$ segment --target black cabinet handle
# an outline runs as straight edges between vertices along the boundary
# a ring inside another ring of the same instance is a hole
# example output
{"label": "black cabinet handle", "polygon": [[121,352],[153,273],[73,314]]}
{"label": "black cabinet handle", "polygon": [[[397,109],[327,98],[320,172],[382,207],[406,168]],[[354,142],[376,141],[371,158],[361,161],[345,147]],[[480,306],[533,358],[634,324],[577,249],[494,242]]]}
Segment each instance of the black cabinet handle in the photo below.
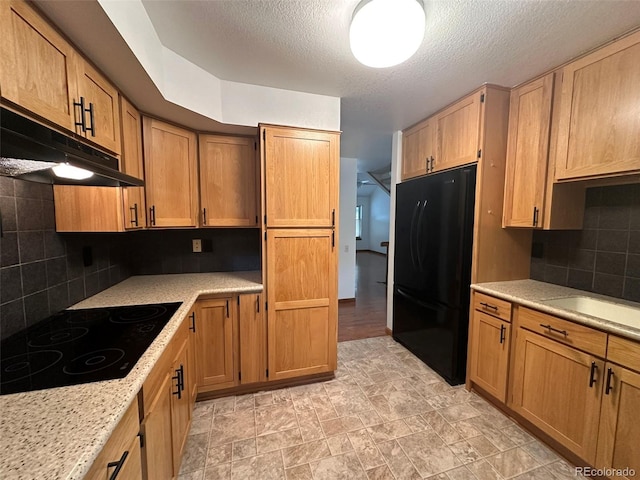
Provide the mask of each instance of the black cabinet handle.
{"label": "black cabinet handle", "polygon": [[79,107],[79,115],[80,121],[75,121],[74,125],[81,127],[82,133],[86,133],[87,129],[86,125],[85,112],[86,111],[85,106],[85,102],[84,97],[80,97],[80,101],[73,103],[74,107]]}
{"label": "black cabinet handle", "polygon": [[115,480],[120,472],[128,456],[129,452],[125,451],[118,462],[111,462],[107,464],[107,467],[110,468],[116,467],[114,471],[109,478],[109,480]]}
{"label": "black cabinet handle", "polygon": [[134,203],[133,207],[130,207],[130,211],[132,212],[131,219],[131,224],[135,226],[139,226],[138,221],[138,207],[137,203]]}
{"label": "black cabinet handle", "polygon": [[596,380],[595,375],[597,370],[597,366],[596,362],[591,362],[590,376],[589,382],[589,386],[591,389],[596,382]]}
{"label": "black cabinet handle", "polygon": [[332,231],[332,237],[331,242],[332,250],[334,249],[335,245],[335,231]]}
{"label": "black cabinet handle", "polygon": [[484,309],[490,309],[496,312],[498,311],[498,307],[484,302],[480,302],[480,305],[483,306]]}
{"label": "black cabinet handle", "polygon": [[501,325],[500,330],[500,344],[503,344],[505,340],[506,327],[503,325]]}
{"label": "black cabinet handle", "polygon": [[229,318],[229,302],[227,299],[226,304],[226,317]]}
{"label": "black cabinet handle", "polygon": [[429,164],[430,160],[429,157],[427,157],[425,158],[426,168],[426,173],[429,173]]}
{"label": "black cabinet handle", "polygon": [[558,333],[562,335],[566,338],[568,336],[568,332],[565,330],[560,330],[553,327],[549,324],[538,324],[542,327],[547,329],[549,334],[553,332]]}
{"label": "black cabinet handle", "polygon": [[332,212],[332,228],[336,227],[335,226],[335,209],[333,209]]}
{"label": "black cabinet handle", "polygon": [[156,224],[155,211],[155,205],[154,205],[149,208],[150,213],[150,219],[151,225],[155,225]]}
{"label": "black cabinet handle", "polygon": [[260,311],[260,298],[258,295],[256,303],[257,313],[261,312]]}
{"label": "black cabinet handle", "polygon": [[538,221],[539,209],[536,209],[538,208],[534,206],[533,209],[533,225],[534,227],[538,225]]}
{"label": "black cabinet handle", "polygon": [[189,314],[189,318],[191,319],[191,325],[188,329],[195,333],[196,331],[196,325],[195,312],[192,312],[190,316]]}
{"label": "black cabinet handle", "polygon": [[203,225],[206,225],[207,223],[207,217],[206,208],[203,208]]}
{"label": "black cabinet handle", "polygon": [[608,368],[607,373],[607,378],[605,392],[606,396],[607,394],[608,396],[613,389],[612,381],[614,376],[614,372],[612,368]]}
{"label": "black cabinet handle", "polygon": [[430,164],[430,172],[433,172],[434,167],[433,162],[434,164],[434,158],[432,155],[429,160]]}
{"label": "black cabinet handle", "polygon": [[85,111],[89,112],[91,126],[90,127],[86,127],[86,131],[90,131],[92,135],[92,137],[95,137],[95,132],[94,125],[95,127],[94,116],[94,105],[93,103],[89,103],[89,108]]}
{"label": "black cabinet handle", "polygon": [[182,382],[180,376],[180,369],[175,369],[176,375],[171,378],[176,381],[176,385],[175,385],[177,389],[176,391],[172,391],[172,394],[177,396],[179,400],[180,399],[181,399],[182,390],[181,385],[182,387]]}
{"label": "black cabinet handle", "polygon": [[184,365],[181,364],[179,370],[179,387],[181,391],[184,391],[185,386],[184,377]]}

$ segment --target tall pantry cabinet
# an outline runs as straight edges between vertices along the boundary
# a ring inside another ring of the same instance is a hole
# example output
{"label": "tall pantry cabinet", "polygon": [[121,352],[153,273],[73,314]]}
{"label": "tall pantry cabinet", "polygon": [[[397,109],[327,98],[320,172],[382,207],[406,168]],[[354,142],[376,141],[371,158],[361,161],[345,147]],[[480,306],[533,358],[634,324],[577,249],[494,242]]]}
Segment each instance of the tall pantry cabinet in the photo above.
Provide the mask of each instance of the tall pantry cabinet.
{"label": "tall pantry cabinet", "polygon": [[266,278],[266,309],[268,328],[268,358],[269,380],[276,380],[335,371],[337,364],[337,294],[339,163],[339,133],[265,125],[260,125],[263,182],[264,214],[264,250]]}

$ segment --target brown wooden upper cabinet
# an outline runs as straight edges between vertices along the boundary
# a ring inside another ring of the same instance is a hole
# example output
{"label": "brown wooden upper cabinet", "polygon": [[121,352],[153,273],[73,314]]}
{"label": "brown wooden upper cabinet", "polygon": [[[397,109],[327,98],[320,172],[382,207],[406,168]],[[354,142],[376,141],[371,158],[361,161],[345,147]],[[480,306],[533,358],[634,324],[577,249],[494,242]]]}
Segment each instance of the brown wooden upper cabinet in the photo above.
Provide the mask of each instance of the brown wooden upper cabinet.
{"label": "brown wooden upper cabinet", "polygon": [[429,173],[433,167],[435,154],[434,135],[434,128],[435,120],[430,118],[413,127],[403,135],[403,151],[402,174],[402,181]]}
{"label": "brown wooden upper cabinet", "polygon": [[18,0],[9,0],[0,4],[0,28],[3,32],[3,40],[0,46],[0,80],[2,97],[16,104],[38,116],[63,128],[74,132],[116,154],[120,154],[120,127],[117,90],[111,84],[80,56],[73,46],[28,3]]}
{"label": "brown wooden upper cabinet", "polygon": [[259,225],[258,218],[258,161],[255,148],[256,143],[254,138],[221,136],[217,135],[199,135],[200,163],[200,189],[201,225],[208,227],[254,227]]}
{"label": "brown wooden upper cabinet", "polygon": [[640,171],[640,116],[637,109],[640,104],[640,32],[637,32],[575,61],[563,68],[562,100],[559,115],[558,147],[555,169],[555,180],[565,180],[616,175]]}
{"label": "brown wooden upper cabinet", "polygon": [[195,227],[199,224],[197,218],[198,206],[197,163],[197,137],[194,132],[148,117],[143,117],[143,126],[146,204],[148,209],[148,225],[152,228],[183,227]]}
{"label": "brown wooden upper cabinet", "polygon": [[339,182],[339,133],[272,126],[261,126],[261,133],[263,140],[266,193],[265,191],[266,227],[331,227],[336,225]]}
{"label": "brown wooden upper cabinet", "polygon": [[511,90],[507,155],[503,220],[503,226],[514,227],[538,227],[542,225],[542,211],[544,206],[549,147],[549,143],[554,77],[553,73]]}
{"label": "brown wooden upper cabinet", "polygon": [[466,97],[437,114],[436,119],[436,150],[435,163],[429,171],[438,171],[476,162],[480,156],[481,104],[485,98],[485,88]]}
{"label": "brown wooden upper cabinet", "polygon": [[[140,114],[134,106],[123,97],[120,97],[120,104],[122,135],[122,153],[120,165],[121,171],[136,178],[144,179],[142,141],[142,122]],[[147,227],[145,202],[144,187],[126,187],[123,192],[124,228],[129,230]]]}

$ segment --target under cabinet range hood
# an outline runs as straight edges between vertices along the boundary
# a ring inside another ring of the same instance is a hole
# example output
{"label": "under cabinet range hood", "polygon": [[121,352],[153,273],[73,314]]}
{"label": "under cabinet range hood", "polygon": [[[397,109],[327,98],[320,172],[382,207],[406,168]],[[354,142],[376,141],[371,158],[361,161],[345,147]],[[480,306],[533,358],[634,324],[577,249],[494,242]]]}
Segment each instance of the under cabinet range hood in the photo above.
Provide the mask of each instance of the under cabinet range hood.
{"label": "under cabinet range hood", "polygon": [[122,173],[118,170],[118,159],[86,145],[72,138],[33,121],[5,108],[0,108],[0,175],[13,177],[36,182],[54,184],[103,186],[144,186],[144,181]]}

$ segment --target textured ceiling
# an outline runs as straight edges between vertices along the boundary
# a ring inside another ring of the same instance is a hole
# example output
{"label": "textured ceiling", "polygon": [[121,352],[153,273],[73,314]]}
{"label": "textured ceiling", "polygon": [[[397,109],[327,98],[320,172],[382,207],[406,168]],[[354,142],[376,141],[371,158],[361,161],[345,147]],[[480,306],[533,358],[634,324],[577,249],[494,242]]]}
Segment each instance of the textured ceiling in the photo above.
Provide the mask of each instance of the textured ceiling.
{"label": "textured ceiling", "polygon": [[417,54],[404,65],[378,70],[360,65],[351,55],[348,39],[349,22],[358,0],[314,0],[154,1],[142,0],[163,44],[218,77],[229,80],[342,97],[342,155],[382,163],[390,159],[392,131],[411,125],[485,82],[513,86],[640,25],[640,2],[636,0],[619,1],[611,0],[491,0],[426,0],[427,23],[425,39]]}

